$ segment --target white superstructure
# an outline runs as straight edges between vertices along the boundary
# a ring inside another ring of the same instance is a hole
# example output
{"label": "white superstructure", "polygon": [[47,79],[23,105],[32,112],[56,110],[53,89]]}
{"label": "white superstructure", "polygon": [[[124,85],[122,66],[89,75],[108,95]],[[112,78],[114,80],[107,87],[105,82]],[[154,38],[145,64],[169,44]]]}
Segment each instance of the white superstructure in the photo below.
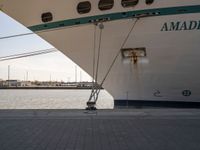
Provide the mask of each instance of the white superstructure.
{"label": "white superstructure", "polygon": [[[113,96],[115,100],[142,100],[165,101],[182,101],[195,102],[199,101],[200,95],[200,70],[200,1],[198,0],[103,0],[19,0],[15,1],[11,0],[0,0],[0,9],[30,29],[50,43],[80,66],[92,76],[94,72],[98,72],[98,82],[101,83],[113,62],[114,63],[103,85],[104,88]],[[94,53],[95,55],[95,66],[96,66],[98,55],[99,57],[99,71],[94,70]],[[103,29],[98,28],[100,24],[103,24]],[[116,62],[113,59],[117,56]]]}

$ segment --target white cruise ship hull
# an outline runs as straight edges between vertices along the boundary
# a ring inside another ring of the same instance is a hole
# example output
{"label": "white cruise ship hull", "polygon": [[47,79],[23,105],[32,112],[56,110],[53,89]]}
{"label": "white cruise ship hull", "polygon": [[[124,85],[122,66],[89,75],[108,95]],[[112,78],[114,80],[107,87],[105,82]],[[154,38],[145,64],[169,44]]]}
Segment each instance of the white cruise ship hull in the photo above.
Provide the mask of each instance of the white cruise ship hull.
{"label": "white cruise ship hull", "polygon": [[[41,14],[45,12],[52,12],[54,16],[53,22],[77,18],[82,18],[100,15],[107,15],[122,12],[126,12],[144,10],[159,9],[161,13],[156,15],[142,14],[138,15],[138,17],[113,19],[103,22],[104,27],[102,30],[101,45],[99,57],[98,83],[101,83],[109,69],[116,55],[120,52],[103,85],[103,87],[112,95],[115,100],[159,101],[199,102],[200,94],[200,73],[199,69],[200,63],[200,44],[199,40],[200,34],[200,9],[196,8],[195,12],[184,12],[181,8],[186,8],[192,6],[200,6],[199,0],[185,0],[181,1],[170,0],[163,2],[156,1],[151,6],[145,5],[143,0],[134,8],[130,8],[126,9],[122,7],[117,3],[112,10],[102,12],[94,9],[98,6],[98,2],[92,2],[92,9],[91,13],[85,15],[81,15],[76,12],[76,6],[79,1],[70,0],[66,1],[62,0],[58,1],[50,0],[38,1],[40,0],[19,0],[17,4],[11,0],[6,0],[0,5],[3,11],[20,22],[50,43],[67,56],[92,76],[93,72],[94,40],[96,44],[95,53],[96,60],[98,56],[98,46],[100,39],[100,29],[96,25],[96,36],[94,39],[95,29],[94,23],[83,23],[79,22],[73,25],[64,25],[60,24],[60,27],[50,27],[39,29],[37,25],[45,25],[41,20]],[[135,61],[131,58],[124,58],[123,54],[120,50],[129,32],[130,35],[122,49],[131,49],[144,48],[146,53],[146,57],[137,57]],[[180,12],[171,12],[167,15],[162,15],[163,8],[174,8],[180,6]],[[130,30],[134,26],[133,31]]]}

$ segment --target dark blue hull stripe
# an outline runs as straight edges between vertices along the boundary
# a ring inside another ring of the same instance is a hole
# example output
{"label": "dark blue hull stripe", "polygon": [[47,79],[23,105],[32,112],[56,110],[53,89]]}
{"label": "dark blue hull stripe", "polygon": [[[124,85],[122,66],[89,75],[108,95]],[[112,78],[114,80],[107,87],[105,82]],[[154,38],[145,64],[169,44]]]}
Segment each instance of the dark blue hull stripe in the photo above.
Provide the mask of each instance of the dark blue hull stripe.
{"label": "dark blue hull stripe", "polygon": [[193,6],[183,6],[175,7],[163,8],[149,9],[143,10],[129,11],[125,12],[115,13],[100,15],[85,17],[73,19],[65,20],[54,22],[43,24],[27,27],[34,32],[52,29],[57,29],[59,28],[72,26],[77,25],[82,25],[96,22],[105,21],[111,21],[123,19],[136,18],[146,17],[159,16],[173,15],[184,14],[196,13],[200,13],[200,5],[197,5]]}
{"label": "dark blue hull stripe", "polygon": [[163,101],[147,100],[114,100],[114,107],[117,108],[200,108],[200,102],[194,102],[190,101],[192,102],[186,101]]}

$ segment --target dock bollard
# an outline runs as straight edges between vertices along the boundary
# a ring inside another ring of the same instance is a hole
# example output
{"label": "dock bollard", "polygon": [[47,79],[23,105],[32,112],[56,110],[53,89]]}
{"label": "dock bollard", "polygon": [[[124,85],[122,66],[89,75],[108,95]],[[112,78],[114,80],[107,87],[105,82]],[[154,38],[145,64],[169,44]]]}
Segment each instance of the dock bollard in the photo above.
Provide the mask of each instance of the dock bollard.
{"label": "dock bollard", "polygon": [[87,102],[87,105],[86,110],[97,110],[96,106],[95,108],[96,102],[89,102],[91,101]]}

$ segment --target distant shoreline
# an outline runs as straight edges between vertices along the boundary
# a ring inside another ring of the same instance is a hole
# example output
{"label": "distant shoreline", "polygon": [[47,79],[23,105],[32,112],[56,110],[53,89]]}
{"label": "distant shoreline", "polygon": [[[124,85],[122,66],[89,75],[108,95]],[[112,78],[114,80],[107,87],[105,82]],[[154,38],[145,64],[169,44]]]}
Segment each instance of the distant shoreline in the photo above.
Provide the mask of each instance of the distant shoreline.
{"label": "distant shoreline", "polygon": [[[38,89],[38,90],[41,89],[47,89],[48,90],[53,89],[51,90],[60,89],[68,89],[77,90],[92,89],[92,87],[0,87],[0,90],[5,90],[6,89],[10,90],[14,89],[25,90]],[[101,89],[103,89],[102,87]]]}

